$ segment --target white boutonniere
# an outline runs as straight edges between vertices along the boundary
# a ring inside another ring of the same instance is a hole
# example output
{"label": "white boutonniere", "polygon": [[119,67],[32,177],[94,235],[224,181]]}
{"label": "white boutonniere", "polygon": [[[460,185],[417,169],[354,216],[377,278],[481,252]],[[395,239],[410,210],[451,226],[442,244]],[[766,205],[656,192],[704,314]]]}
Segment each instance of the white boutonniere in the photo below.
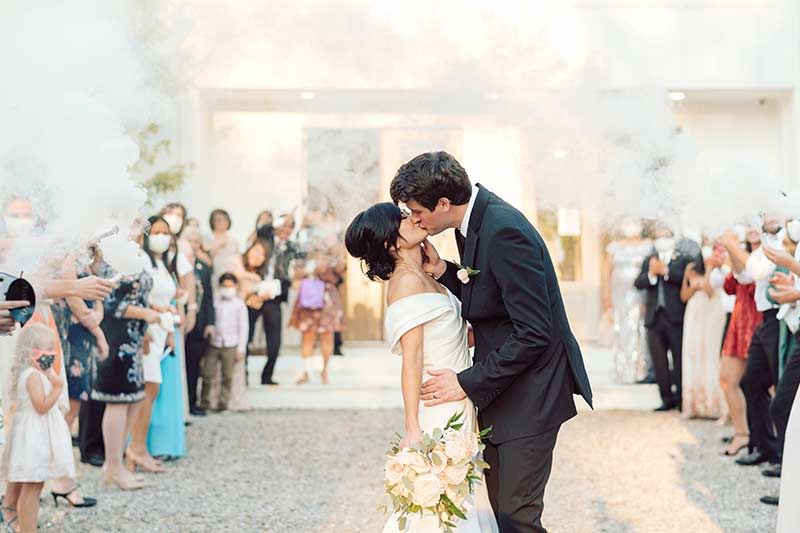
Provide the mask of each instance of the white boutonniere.
{"label": "white boutonniere", "polygon": [[460,281],[464,284],[469,283],[471,277],[473,277],[480,273],[480,270],[473,269],[470,267],[465,266],[455,263],[455,264],[458,269],[457,276]]}

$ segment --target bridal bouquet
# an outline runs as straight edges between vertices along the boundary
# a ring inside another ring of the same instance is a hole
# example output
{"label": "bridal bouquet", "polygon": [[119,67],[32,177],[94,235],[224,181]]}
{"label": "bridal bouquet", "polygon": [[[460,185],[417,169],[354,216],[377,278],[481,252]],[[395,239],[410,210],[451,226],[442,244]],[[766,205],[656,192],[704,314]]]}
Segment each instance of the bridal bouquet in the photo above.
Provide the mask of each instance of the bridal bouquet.
{"label": "bridal bouquet", "polygon": [[462,430],[463,422],[459,422],[463,415],[461,411],[450,418],[444,428],[436,428],[431,435],[425,434],[423,441],[410,448],[400,448],[398,435],[387,455],[384,482],[387,493],[391,499],[394,512],[398,514],[398,526],[401,531],[405,529],[410,515],[417,513],[422,517],[438,519],[439,530],[450,533],[455,526],[455,520],[466,518],[464,503],[468,496],[473,493],[473,484],[481,479],[478,469],[488,469],[489,465],[480,459],[480,454],[486,446],[481,441],[490,431],[491,427],[478,434]]}

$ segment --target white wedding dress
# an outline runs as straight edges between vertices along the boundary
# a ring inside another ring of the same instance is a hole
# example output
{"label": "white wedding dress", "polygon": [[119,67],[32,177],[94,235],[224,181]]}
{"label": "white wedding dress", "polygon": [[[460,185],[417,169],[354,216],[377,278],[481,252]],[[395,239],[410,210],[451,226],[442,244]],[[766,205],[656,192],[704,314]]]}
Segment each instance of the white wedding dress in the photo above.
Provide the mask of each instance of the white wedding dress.
{"label": "white wedding dress", "polygon": [[[439,293],[422,293],[403,298],[388,306],[386,314],[386,328],[393,354],[402,355],[400,340],[403,335],[417,326],[424,325],[423,356],[423,381],[429,378],[427,371],[431,369],[451,369],[458,372],[472,366],[472,361],[468,347],[466,327],[461,315],[461,305],[458,299],[448,291],[446,295]],[[460,533],[494,533],[499,531],[489,499],[485,481],[474,484],[474,492],[465,503],[467,511],[465,520],[456,519],[456,530]],[[479,432],[475,407],[469,399],[426,408],[420,401],[419,412],[420,428],[429,434],[436,428],[443,428],[454,413],[463,411],[464,430]],[[439,533],[438,521],[434,515],[422,517],[410,514],[405,530],[399,530],[396,514],[392,516],[383,529],[384,533]]]}

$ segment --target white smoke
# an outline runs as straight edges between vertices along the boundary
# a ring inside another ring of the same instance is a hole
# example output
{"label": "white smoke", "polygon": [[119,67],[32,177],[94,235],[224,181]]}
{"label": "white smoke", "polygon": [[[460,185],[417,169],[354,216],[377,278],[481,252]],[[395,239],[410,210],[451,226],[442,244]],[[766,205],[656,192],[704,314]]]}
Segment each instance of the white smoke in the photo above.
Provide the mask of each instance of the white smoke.
{"label": "white smoke", "polygon": [[0,6],[0,114],[0,194],[7,199],[16,195],[31,200],[35,216],[46,224],[38,239],[17,239],[2,261],[13,271],[35,271],[46,265],[46,258],[84,249],[90,239],[117,226],[118,233],[102,242],[107,257],[118,269],[129,273],[133,267],[127,231],[148,195],[130,179],[128,169],[138,158],[138,147],[129,135],[151,121],[158,121],[170,108],[169,95],[182,86],[182,40],[186,37],[178,12],[169,3],[150,1],[79,0],[74,2],[6,0]]}

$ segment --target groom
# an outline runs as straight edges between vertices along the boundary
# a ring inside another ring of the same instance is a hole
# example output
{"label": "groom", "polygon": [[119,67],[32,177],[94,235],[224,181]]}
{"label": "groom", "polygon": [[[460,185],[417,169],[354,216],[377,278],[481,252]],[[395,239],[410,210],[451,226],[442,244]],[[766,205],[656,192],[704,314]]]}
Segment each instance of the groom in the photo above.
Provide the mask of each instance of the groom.
{"label": "groom", "polygon": [[569,325],[553,265],[541,235],[519,211],[480,185],[472,185],[463,167],[450,154],[441,151],[422,154],[401,166],[393,180],[390,191],[394,203],[404,202],[414,222],[433,235],[454,227],[462,265],[474,271],[468,278],[455,264],[441,260],[433,245],[425,241],[426,270],[462,301],[462,316],[473,325],[475,341],[474,365],[457,374],[450,370],[431,370],[434,377],[423,383],[422,398],[429,406],[468,398],[478,407],[481,428],[493,427],[484,456],[492,468],[485,473],[489,494],[501,532],[546,532],[541,523],[545,487],[551,471],[553,451],[561,424],[577,414],[572,394],[579,394],[591,405],[592,393],[579,347]]}

